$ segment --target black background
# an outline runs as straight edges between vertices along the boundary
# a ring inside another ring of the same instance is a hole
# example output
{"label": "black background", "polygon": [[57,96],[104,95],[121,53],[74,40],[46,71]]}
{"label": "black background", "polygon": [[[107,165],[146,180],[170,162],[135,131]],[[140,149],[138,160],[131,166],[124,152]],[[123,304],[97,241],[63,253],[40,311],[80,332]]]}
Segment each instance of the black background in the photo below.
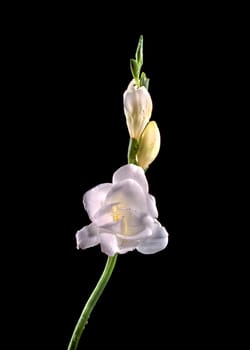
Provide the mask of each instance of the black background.
{"label": "black background", "polygon": [[131,78],[129,59],[134,57],[139,35],[144,35],[144,70],[150,79],[149,89],[153,102],[152,120],[157,121],[162,139],[160,154],[147,172],[150,191],[156,198],[160,221],[169,233],[169,244],[165,250],[149,257],[135,252],[120,256],[110,282],[94,310],[78,348],[93,349],[98,346],[113,349],[133,346],[175,349],[182,345],[200,348],[223,339],[222,321],[227,313],[227,303],[224,298],[225,260],[218,257],[223,251],[220,245],[225,235],[222,225],[217,219],[222,215],[220,204],[224,191],[220,169],[226,157],[223,146],[218,148],[226,116],[223,111],[226,104],[231,104],[224,90],[228,83],[228,43],[233,36],[222,15],[201,10],[198,17],[191,9],[169,9],[164,19],[153,18],[155,23],[141,19],[129,20],[116,15],[111,21],[72,9],[60,8],[53,11],[37,11],[17,23],[10,43],[8,88],[15,97],[9,104],[6,130],[11,132],[5,147],[10,171],[12,217],[9,221],[11,244],[10,260],[15,262],[11,279],[13,283],[13,300],[18,296],[20,336],[29,348],[31,338],[38,348],[65,349],[83,307],[94,287],[105,265],[106,256],[96,247],[83,251],[76,249],[75,231],[90,223],[81,203],[84,192],[100,183],[109,182],[114,171],[127,162],[128,134],[123,113],[122,96]]}

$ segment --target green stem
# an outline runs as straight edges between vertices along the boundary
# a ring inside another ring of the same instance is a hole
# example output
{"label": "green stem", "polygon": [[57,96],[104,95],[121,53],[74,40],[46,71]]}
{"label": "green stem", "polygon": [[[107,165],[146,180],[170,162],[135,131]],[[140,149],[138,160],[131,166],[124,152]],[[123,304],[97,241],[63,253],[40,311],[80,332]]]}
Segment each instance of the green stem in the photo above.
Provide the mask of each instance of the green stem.
{"label": "green stem", "polygon": [[134,138],[130,138],[128,150],[128,162],[129,164],[133,164],[137,165],[138,164],[136,159],[136,155],[138,151],[139,146],[139,142],[135,139]]}
{"label": "green stem", "polygon": [[111,257],[109,256],[106,263],[105,268],[95,288],[89,298],[84,308],[76,325],[69,344],[68,346],[68,350],[76,350],[78,346],[79,341],[83,331],[87,323],[91,313],[104,290],[111,276],[116,263],[117,258],[117,254]]}

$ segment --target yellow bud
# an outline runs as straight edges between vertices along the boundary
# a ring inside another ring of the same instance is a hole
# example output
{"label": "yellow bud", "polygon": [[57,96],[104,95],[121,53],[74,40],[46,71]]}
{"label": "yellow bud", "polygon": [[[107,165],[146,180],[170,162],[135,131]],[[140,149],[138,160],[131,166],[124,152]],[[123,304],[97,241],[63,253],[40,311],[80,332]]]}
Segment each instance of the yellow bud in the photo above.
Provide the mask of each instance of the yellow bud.
{"label": "yellow bud", "polygon": [[161,140],[160,137],[160,133],[157,125],[155,121],[150,121],[147,125],[142,134],[139,149],[137,155],[137,159],[139,167],[140,165],[143,169],[147,169],[150,164],[152,163],[159,153]]}
{"label": "yellow bud", "polygon": [[127,125],[130,137],[139,140],[140,137],[145,127],[148,123],[151,117],[152,111],[152,102],[151,97],[148,91],[144,86],[140,87],[136,86],[135,80],[132,80],[128,86],[127,90],[123,93],[123,101],[124,111],[126,118]]}

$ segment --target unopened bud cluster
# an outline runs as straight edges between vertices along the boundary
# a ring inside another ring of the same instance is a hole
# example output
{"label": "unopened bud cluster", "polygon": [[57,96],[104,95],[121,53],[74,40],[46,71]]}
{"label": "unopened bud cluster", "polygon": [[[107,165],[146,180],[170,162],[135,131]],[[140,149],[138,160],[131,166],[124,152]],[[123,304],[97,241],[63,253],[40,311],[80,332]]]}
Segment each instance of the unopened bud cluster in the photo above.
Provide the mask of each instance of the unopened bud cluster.
{"label": "unopened bud cluster", "polygon": [[126,121],[130,137],[138,142],[138,150],[136,157],[138,165],[145,169],[152,163],[159,153],[160,147],[160,133],[157,125],[155,121],[150,121],[153,106],[151,97],[145,86],[137,86],[135,80],[133,79],[128,86],[127,90],[124,92],[123,97],[124,113],[126,117]]}

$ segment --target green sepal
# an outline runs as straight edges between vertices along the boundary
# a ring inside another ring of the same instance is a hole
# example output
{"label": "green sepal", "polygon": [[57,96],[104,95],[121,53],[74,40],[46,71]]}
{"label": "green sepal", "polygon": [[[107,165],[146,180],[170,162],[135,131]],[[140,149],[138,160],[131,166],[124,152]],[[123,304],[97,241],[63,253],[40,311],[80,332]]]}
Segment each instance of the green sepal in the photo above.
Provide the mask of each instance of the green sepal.
{"label": "green sepal", "polygon": [[141,73],[140,82],[140,86],[144,86],[148,91],[149,85],[149,78],[147,78],[145,73],[143,72]]}
{"label": "green sepal", "polygon": [[136,51],[135,58],[140,68],[142,67],[143,63],[143,37],[144,36],[140,35]]}
{"label": "green sepal", "polygon": [[132,75],[135,80],[137,85],[140,86],[140,78],[139,80],[140,72],[140,67],[138,65],[137,61],[134,59],[130,59],[130,67]]}

